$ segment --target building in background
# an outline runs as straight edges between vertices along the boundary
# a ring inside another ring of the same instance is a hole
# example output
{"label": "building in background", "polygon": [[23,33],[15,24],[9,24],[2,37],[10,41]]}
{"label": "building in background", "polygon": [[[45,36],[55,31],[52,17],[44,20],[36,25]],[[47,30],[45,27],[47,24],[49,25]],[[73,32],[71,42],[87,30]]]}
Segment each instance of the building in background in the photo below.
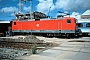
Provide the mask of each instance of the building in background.
{"label": "building in background", "polygon": [[88,10],[81,15],[81,19],[90,19],[90,10]]}
{"label": "building in background", "polygon": [[85,11],[82,15],[81,15],[79,19],[77,17],[77,21],[80,22],[90,22],[90,10]]}
{"label": "building in background", "polygon": [[11,29],[10,26],[11,28],[10,21],[0,20],[0,36],[6,36],[6,32],[11,31]]}

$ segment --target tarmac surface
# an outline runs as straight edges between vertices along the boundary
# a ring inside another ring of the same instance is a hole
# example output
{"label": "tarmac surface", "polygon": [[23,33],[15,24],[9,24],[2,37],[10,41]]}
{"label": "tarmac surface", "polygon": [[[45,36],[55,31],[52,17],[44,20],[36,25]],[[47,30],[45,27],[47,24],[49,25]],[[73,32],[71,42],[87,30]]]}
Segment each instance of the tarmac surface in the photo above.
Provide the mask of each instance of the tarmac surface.
{"label": "tarmac surface", "polygon": [[44,51],[37,54],[32,55],[28,56],[24,56],[18,57],[15,59],[28,60],[90,60],[90,37],[85,37],[72,39],[68,39],[54,38],[50,38],[40,37],[36,37],[39,38],[41,40],[45,40],[47,42],[57,43],[60,44],[59,46],[55,47],[52,48]]}

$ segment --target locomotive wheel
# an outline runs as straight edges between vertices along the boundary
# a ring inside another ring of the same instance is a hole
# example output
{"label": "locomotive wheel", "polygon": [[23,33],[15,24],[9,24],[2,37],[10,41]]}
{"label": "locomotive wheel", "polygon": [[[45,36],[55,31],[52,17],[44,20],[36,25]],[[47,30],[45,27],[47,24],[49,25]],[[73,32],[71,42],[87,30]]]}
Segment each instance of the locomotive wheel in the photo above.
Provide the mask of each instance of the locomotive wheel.
{"label": "locomotive wheel", "polygon": [[69,40],[71,36],[70,35],[70,34],[66,34],[66,38],[69,38]]}

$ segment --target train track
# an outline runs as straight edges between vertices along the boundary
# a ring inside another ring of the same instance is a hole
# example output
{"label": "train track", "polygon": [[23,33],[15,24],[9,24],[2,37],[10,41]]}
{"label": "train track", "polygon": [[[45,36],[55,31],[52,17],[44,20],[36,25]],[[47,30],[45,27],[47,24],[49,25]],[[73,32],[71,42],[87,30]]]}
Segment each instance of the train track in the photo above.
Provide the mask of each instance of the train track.
{"label": "train track", "polygon": [[37,43],[25,42],[14,42],[6,41],[8,42],[4,41],[0,41],[0,46],[1,48],[5,47],[12,48],[18,48],[29,49],[33,48],[31,47],[35,45],[38,47],[52,47],[57,46],[57,44],[51,43]]}

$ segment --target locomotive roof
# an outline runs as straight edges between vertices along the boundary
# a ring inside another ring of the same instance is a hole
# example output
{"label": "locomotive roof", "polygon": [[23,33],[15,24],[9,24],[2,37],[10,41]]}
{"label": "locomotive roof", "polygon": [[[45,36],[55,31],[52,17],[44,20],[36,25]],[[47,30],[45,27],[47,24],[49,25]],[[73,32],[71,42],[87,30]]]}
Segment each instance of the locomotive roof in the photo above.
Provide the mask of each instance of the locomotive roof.
{"label": "locomotive roof", "polygon": [[17,19],[12,21],[39,21],[50,20],[60,20],[71,19],[71,20],[76,18],[70,17],[64,17],[62,18],[50,18],[38,19],[31,19],[33,20],[29,19],[23,20],[19,20]]}

